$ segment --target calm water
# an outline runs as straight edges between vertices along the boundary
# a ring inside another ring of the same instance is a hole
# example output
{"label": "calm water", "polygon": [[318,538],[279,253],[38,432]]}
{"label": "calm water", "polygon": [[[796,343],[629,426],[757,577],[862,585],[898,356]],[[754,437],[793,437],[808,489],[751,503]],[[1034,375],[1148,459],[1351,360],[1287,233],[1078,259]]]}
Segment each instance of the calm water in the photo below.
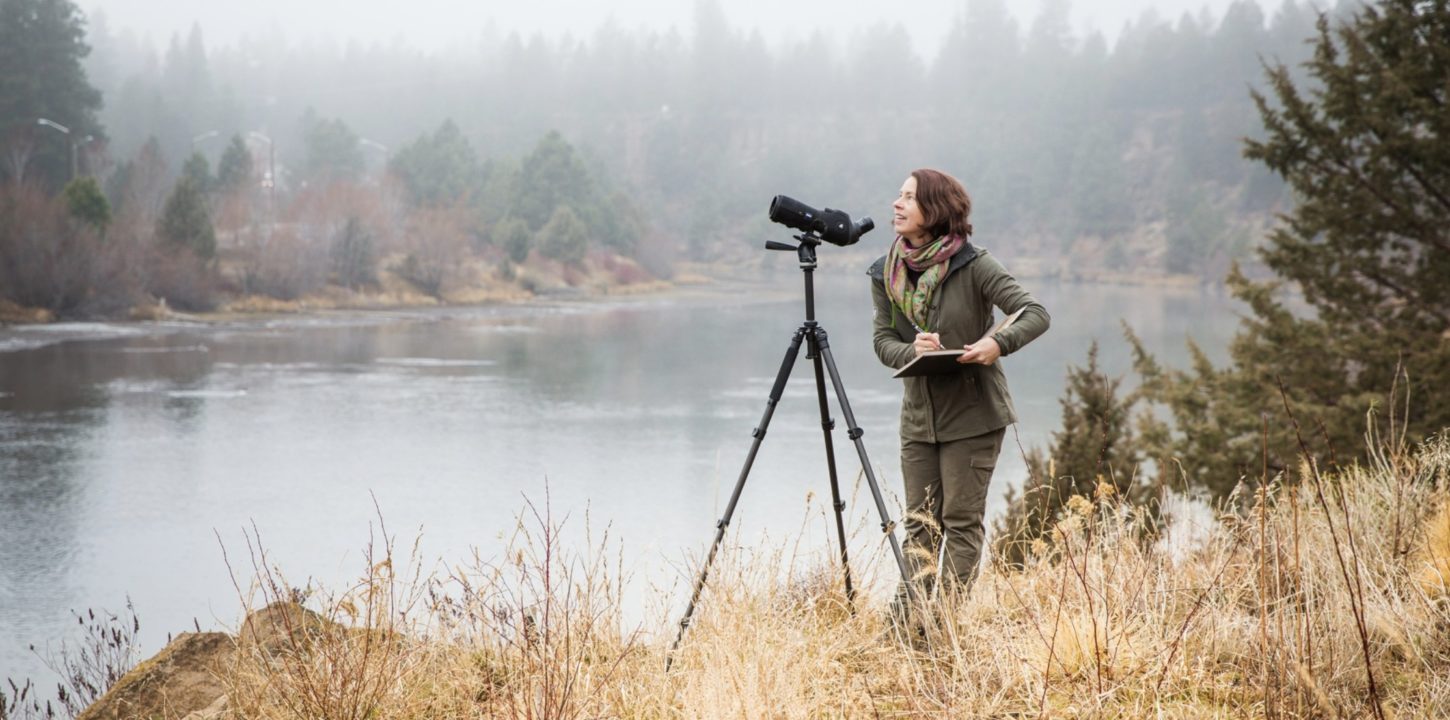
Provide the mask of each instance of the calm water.
{"label": "calm water", "polygon": [[[459,559],[473,546],[487,559],[527,501],[550,498],[555,516],[567,515],[579,543],[586,509],[596,530],[608,522],[641,586],[686,589],[693,571],[685,562],[705,550],[735,481],[791,335],[804,317],[799,275],[791,264],[765,286],[716,288],[634,299],[437,311],[337,314],[204,326],[185,324],[71,325],[0,329],[0,676],[52,681],[26,647],[65,639],[76,628],[68,609],[122,608],[128,595],[141,615],[143,652],[159,650],[168,631],[235,626],[240,605],[222,557],[222,545],[244,571],[244,530],[254,523],[275,562],[297,586],[311,579],[334,589],[357,573],[377,501],[390,530],[408,543],[421,530],[425,557]],[[1098,337],[1109,372],[1127,370],[1118,323],[1126,319],[1163,359],[1181,365],[1189,333],[1219,359],[1236,323],[1230,301],[1211,292],[1029,283],[1054,317],[1050,333],[1005,363],[1019,414],[1022,445],[1043,444],[1056,426],[1065,366],[1083,361],[1088,341]],[[829,494],[811,366],[801,357],[731,525],[743,538],[797,539],[828,554],[831,535],[818,498]],[[899,387],[871,354],[869,288],[857,271],[821,269],[818,310],[894,516],[900,481],[895,452]],[[856,527],[876,527],[869,496],[856,480],[860,466],[833,400],[837,455]],[[999,509],[1002,489],[1025,474],[1010,433],[990,510]],[[879,534],[865,531],[857,559],[880,554]]]}

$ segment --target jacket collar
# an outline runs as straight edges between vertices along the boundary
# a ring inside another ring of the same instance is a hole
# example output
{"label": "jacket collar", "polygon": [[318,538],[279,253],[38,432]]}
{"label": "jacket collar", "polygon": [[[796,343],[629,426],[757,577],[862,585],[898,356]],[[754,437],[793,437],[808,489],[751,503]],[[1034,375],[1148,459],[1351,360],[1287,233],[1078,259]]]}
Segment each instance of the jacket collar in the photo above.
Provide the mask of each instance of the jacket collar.
{"label": "jacket collar", "polygon": [[[943,277],[943,281],[953,273],[968,264],[978,256],[979,250],[968,240],[965,246],[960,249],[950,260],[946,275]],[[882,255],[868,268],[867,273],[873,280],[884,281],[884,267],[886,260],[886,255]]]}

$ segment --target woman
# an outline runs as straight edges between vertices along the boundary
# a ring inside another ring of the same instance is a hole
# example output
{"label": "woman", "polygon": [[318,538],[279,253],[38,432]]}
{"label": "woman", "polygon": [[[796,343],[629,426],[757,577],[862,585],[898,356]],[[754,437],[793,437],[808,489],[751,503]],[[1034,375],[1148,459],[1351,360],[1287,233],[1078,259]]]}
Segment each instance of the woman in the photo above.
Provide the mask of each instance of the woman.
{"label": "woman", "polygon": [[[936,558],[941,551],[940,575],[964,591],[976,576],[984,535],[983,521],[989,483],[1008,424],[1017,420],[998,358],[1014,353],[1048,329],[1050,315],[988,252],[971,244],[971,200],[959,180],[937,170],[919,168],[906,179],[893,206],[895,238],[887,254],[872,264],[875,352],[883,364],[899,369],[924,352],[945,348],[964,348],[959,372],[905,378],[900,426],[902,471],[906,503],[905,527],[908,570],[917,577],[925,557]],[[986,338],[993,326],[993,306],[1008,314],[1023,311],[1013,324]],[[925,517],[933,518],[941,540],[926,522]],[[903,584],[896,606],[906,596]]]}

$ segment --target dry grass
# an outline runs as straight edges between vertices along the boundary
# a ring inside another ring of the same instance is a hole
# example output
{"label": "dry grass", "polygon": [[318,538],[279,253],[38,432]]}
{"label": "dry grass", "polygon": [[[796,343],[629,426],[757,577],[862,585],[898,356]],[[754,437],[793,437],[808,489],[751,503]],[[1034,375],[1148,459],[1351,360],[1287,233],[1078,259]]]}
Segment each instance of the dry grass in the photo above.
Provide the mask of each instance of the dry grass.
{"label": "dry grass", "polygon": [[[1145,540],[1137,513],[1111,496],[1075,500],[1049,542],[1037,543],[1025,569],[985,568],[970,597],[929,598],[926,642],[910,648],[885,631],[885,599],[892,586],[888,562],[868,571],[858,613],[849,611],[837,571],[826,564],[780,579],[781,555],[749,555],[727,547],[718,559],[692,625],[666,674],[665,655],[675,627],[665,621],[635,632],[622,619],[624,579],[602,549],[579,555],[562,552],[555,519],[533,508],[500,558],[432,574],[397,573],[387,534],[359,583],[337,597],[306,600],[317,612],[283,619],[278,642],[254,642],[229,672],[233,713],[255,718],[725,718],[914,717],[1425,718],[1450,716],[1450,604],[1444,583],[1450,569],[1450,442],[1440,439],[1417,450],[1379,453],[1373,466],[1326,474],[1312,467],[1256,490],[1248,513],[1214,518],[1204,540],[1191,547]],[[286,599],[287,587],[254,549],[262,600]]]}

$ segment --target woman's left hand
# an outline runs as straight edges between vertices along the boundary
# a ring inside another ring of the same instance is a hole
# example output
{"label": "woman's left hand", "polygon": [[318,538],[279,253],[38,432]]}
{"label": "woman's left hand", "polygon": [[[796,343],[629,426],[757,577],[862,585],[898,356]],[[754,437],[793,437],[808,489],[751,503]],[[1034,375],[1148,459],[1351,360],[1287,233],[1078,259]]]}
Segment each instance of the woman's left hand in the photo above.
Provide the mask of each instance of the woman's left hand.
{"label": "woman's left hand", "polygon": [[994,338],[988,337],[975,344],[963,346],[966,352],[957,358],[957,362],[963,364],[980,364],[989,366],[996,362],[1001,356],[1000,346]]}

